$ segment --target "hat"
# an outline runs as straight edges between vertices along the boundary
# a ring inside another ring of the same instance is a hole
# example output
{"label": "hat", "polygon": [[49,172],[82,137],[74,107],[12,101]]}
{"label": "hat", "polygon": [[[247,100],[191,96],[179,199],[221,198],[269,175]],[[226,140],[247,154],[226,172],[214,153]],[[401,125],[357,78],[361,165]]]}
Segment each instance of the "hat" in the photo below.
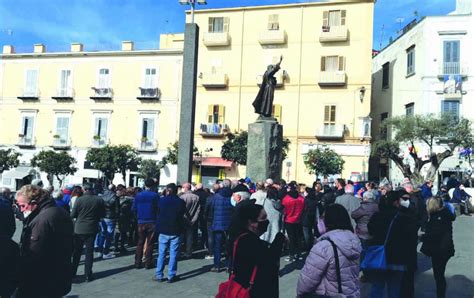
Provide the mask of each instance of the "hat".
{"label": "hat", "polygon": [[31,184],[37,186],[42,187],[43,185],[43,183],[41,179],[34,179]]}
{"label": "hat", "polygon": [[248,177],[245,178],[245,183],[251,183],[252,182],[250,178]]}

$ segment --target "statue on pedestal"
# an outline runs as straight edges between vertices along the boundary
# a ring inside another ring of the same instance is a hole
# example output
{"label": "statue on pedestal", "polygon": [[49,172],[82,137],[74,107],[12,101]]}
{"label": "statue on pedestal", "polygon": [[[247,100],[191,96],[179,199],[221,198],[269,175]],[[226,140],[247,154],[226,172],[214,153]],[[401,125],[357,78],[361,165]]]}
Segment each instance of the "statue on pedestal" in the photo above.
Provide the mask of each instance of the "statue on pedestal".
{"label": "statue on pedestal", "polygon": [[280,65],[283,59],[281,55],[280,60],[277,64],[268,66],[266,72],[264,73],[262,82],[257,96],[252,105],[253,105],[255,109],[255,113],[260,115],[259,119],[266,118],[271,118],[272,114],[273,103],[274,97],[274,92],[277,82],[274,76],[280,69]]}

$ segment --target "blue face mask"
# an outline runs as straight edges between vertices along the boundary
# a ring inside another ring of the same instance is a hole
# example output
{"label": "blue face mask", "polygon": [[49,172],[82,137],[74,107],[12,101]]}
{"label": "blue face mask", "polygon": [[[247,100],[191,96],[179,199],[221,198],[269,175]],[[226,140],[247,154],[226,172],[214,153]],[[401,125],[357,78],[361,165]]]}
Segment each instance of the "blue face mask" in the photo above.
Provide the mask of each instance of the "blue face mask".
{"label": "blue face mask", "polygon": [[232,206],[235,207],[237,203],[232,197],[230,200]]}

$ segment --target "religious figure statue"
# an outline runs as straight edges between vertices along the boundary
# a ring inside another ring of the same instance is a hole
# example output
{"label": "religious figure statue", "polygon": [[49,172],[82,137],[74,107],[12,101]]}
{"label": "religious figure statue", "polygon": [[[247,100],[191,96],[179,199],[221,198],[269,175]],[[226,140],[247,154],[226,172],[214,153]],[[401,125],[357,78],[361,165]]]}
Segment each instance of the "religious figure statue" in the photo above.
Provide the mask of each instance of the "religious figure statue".
{"label": "religious figure statue", "polygon": [[274,97],[274,93],[275,87],[277,82],[274,76],[280,69],[280,65],[283,59],[281,55],[280,60],[277,64],[268,66],[266,71],[263,76],[263,79],[261,84],[260,89],[252,105],[253,105],[255,109],[255,113],[260,114],[260,117],[271,117]]}

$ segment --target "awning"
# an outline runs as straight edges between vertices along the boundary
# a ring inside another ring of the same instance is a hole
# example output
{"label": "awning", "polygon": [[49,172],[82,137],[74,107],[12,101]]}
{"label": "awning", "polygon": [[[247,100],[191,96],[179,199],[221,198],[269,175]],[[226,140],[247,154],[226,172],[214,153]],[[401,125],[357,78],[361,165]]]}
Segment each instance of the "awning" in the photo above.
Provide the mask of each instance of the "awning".
{"label": "awning", "polygon": [[[228,161],[220,157],[204,157],[202,160],[201,166],[216,167],[232,168],[233,163],[232,161]],[[197,157],[198,162],[199,161],[199,157]]]}
{"label": "awning", "polygon": [[7,171],[2,174],[2,178],[22,179],[27,176],[30,175],[34,175],[36,172],[33,168],[29,167],[17,167],[17,168]]}

